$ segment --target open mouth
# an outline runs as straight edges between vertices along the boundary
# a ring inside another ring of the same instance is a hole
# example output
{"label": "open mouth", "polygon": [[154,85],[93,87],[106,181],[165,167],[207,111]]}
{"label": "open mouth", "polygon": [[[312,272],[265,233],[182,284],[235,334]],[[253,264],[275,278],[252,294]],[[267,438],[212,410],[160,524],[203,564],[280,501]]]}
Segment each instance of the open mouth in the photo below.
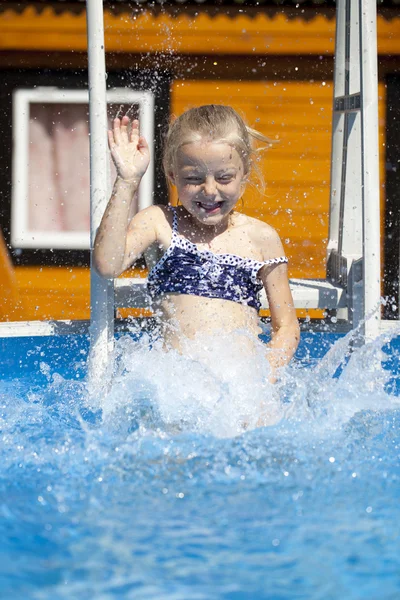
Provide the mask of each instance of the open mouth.
{"label": "open mouth", "polygon": [[213,214],[218,212],[221,208],[223,204],[223,200],[219,202],[215,203],[210,203],[196,202],[197,206],[203,210],[208,214]]}

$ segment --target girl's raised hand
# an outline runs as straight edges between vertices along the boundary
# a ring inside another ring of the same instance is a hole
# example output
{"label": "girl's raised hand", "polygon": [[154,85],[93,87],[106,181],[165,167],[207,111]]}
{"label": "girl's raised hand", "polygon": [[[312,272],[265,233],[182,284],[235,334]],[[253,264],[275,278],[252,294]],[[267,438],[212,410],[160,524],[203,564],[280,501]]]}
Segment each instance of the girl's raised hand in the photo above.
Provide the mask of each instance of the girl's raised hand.
{"label": "girl's raised hand", "polygon": [[113,129],[108,131],[108,142],[113,161],[115,165],[118,176],[125,180],[141,179],[145,172],[148,166],[150,158],[149,148],[147,142],[144,137],[139,135],[139,120],[133,120],[131,124],[129,117],[123,116],[121,120],[116,117],[113,122]]}

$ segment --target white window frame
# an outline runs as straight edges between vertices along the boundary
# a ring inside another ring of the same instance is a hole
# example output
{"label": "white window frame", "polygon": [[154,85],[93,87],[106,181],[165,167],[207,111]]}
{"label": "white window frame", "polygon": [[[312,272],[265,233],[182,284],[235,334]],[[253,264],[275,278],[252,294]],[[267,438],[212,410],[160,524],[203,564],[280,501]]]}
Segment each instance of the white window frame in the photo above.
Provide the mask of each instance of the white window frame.
{"label": "white window frame", "polygon": [[[30,105],[34,103],[49,104],[84,104],[89,102],[89,95],[87,90],[60,89],[55,87],[40,87],[32,89],[18,89],[13,92],[12,108],[13,112],[12,126],[13,130],[11,217],[11,245],[17,249],[61,249],[78,250],[90,248],[90,231],[80,232],[71,232],[28,230],[28,196],[29,182],[28,178],[29,156],[29,129]],[[115,88],[107,92],[107,103],[118,104],[135,104],[139,106],[141,134],[145,137],[149,145],[151,157],[154,156],[153,148],[154,132],[154,95],[148,91],[137,91],[126,88]],[[152,160],[141,183],[139,194],[139,209],[146,208],[153,203],[154,168]]]}

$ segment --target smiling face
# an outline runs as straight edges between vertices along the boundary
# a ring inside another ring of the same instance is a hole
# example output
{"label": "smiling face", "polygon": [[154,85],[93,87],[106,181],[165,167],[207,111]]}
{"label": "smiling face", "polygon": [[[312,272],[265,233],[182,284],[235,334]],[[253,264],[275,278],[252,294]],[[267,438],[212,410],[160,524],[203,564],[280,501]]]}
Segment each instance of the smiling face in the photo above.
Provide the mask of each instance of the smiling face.
{"label": "smiling face", "polygon": [[243,163],[236,149],[224,142],[207,141],[203,140],[182,145],[177,151],[174,172],[169,176],[177,188],[179,200],[186,210],[202,224],[213,226],[217,225],[227,218],[241,196],[243,192],[246,179]]}

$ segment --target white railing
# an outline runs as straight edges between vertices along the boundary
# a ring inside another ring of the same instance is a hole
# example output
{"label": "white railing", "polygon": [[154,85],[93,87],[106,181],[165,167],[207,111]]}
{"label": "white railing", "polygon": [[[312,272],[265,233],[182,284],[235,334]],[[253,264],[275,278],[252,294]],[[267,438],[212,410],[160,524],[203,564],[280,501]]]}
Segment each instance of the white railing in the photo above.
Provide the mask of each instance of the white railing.
{"label": "white railing", "polygon": [[[92,251],[96,232],[106,207],[110,191],[109,178],[109,164],[106,132],[107,128],[106,75],[105,65],[103,0],[87,0],[87,27],[88,49],[90,138],[90,208],[91,220],[90,243]],[[112,281],[100,277],[91,264],[91,276],[90,280],[91,288],[91,310],[89,372],[89,378],[92,382],[101,381],[110,369],[114,338],[114,286]]]}
{"label": "white railing", "polygon": [[333,284],[345,286],[348,296],[348,307],[339,311],[338,316],[346,318],[351,326],[357,326],[360,322],[367,338],[376,337],[380,327],[380,241],[378,123],[377,39],[376,22],[376,0],[337,0],[334,87],[333,125],[332,140],[330,215],[328,250],[328,275]]}

